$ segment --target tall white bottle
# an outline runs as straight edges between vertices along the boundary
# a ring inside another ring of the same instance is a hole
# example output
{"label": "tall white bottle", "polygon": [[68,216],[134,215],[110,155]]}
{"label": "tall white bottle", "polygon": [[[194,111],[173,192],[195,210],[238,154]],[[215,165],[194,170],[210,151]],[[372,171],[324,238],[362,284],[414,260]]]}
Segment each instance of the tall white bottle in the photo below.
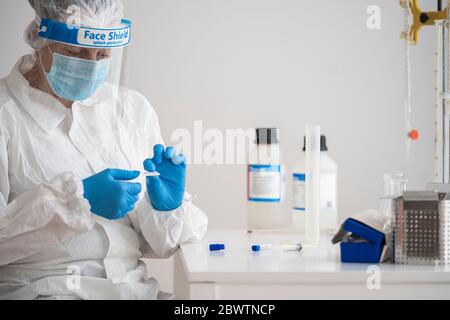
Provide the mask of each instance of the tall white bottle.
{"label": "tall white bottle", "polygon": [[[335,232],[338,226],[338,166],[334,160],[329,156],[326,137],[321,135],[321,161],[320,204],[320,226],[322,232],[331,233]],[[302,155],[299,160],[298,164],[293,168],[293,184],[292,188],[293,194],[293,224],[295,228],[303,232],[305,231],[306,193],[306,179],[305,148],[304,146]]]}
{"label": "tall white bottle", "polygon": [[281,162],[281,155],[279,143],[279,133],[278,129],[266,128],[256,129],[256,144],[249,155],[248,174],[247,180],[248,190],[248,224],[250,229],[285,229],[289,221],[289,215],[283,212],[283,207],[285,187],[284,186],[285,181],[284,168]]}

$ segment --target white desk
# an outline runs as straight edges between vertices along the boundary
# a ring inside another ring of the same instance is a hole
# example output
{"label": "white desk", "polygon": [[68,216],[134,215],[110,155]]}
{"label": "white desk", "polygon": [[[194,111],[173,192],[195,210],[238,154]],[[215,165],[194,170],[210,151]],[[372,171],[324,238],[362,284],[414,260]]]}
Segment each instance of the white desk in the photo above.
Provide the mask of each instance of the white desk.
{"label": "white desk", "polygon": [[[324,237],[322,246],[318,248],[305,247],[302,252],[272,253],[268,252],[252,253],[250,249],[252,244],[265,243],[279,243],[283,241],[301,241],[303,236],[294,234],[276,234],[254,233],[250,235],[244,230],[218,230],[209,232],[203,241],[184,244],[177,253],[175,259],[175,292],[180,298],[197,300],[210,299],[238,300],[255,299],[413,299],[450,299],[450,270],[442,267],[414,266],[405,266],[386,264],[374,266],[381,271],[375,274],[367,270],[371,265],[361,264],[340,264],[339,246],[332,246],[328,237]],[[208,252],[211,243],[224,243],[228,247],[222,252]],[[381,289],[368,289],[368,278],[373,285],[379,278]]]}

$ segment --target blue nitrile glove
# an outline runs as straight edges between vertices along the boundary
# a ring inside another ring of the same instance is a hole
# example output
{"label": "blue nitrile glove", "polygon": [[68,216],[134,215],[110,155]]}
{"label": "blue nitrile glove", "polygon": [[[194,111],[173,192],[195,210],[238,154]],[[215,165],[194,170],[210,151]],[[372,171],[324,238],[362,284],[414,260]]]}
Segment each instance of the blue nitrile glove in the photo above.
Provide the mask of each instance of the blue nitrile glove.
{"label": "blue nitrile glove", "polygon": [[137,183],[130,183],[125,181],[133,180],[140,176],[140,171],[131,171],[108,169],[83,181],[84,191],[84,198],[88,200],[91,206],[91,211],[97,215],[110,220],[118,220],[127,216],[130,212],[134,210],[136,202],[139,200],[138,196],[142,190],[141,184]]}
{"label": "blue nitrile glove", "polygon": [[152,172],[157,171],[161,175],[158,177],[147,177],[147,192],[153,208],[159,211],[171,211],[177,209],[182,205],[184,197],[186,180],[186,162],[184,156],[177,154],[175,148],[169,146],[166,150],[163,145],[156,145],[154,148],[154,155],[153,159],[147,159],[144,163],[145,170]]}

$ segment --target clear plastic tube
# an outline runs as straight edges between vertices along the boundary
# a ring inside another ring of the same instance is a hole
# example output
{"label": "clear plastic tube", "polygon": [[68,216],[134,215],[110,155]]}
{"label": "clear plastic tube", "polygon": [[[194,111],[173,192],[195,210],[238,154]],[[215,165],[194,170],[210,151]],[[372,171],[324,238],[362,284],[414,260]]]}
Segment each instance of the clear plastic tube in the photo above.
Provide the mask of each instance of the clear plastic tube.
{"label": "clear plastic tube", "polygon": [[406,170],[410,167],[411,154],[411,140],[408,135],[412,128],[412,92],[411,69],[411,43],[409,33],[411,23],[410,21],[411,17],[410,10],[408,4],[404,8],[404,17],[405,29],[404,34],[405,56],[405,126],[406,134],[405,132],[406,146]]}
{"label": "clear plastic tube", "polygon": [[306,243],[309,245],[317,245],[320,240],[320,169],[320,162],[321,152],[320,145],[321,133],[320,126],[306,126],[306,218],[305,223]]}
{"label": "clear plastic tube", "polygon": [[141,172],[141,175],[144,177],[156,177],[160,176],[160,173],[158,172]]}

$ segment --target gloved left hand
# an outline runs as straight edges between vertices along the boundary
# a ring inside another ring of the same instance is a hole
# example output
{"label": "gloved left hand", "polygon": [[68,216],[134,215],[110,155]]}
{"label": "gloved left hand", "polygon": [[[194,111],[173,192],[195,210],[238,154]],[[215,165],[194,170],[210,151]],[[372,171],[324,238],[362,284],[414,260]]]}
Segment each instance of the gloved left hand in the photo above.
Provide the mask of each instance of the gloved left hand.
{"label": "gloved left hand", "polygon": [[169,146],[166,150],[163,145],[156,145],[154,148],[154,157],[151,159],[147,159],[143,164],[146,171],[153,172],[157,171],[160,175],[159,177],[147,177],[147,192],[153,208],[159,211],[172,211],[178,208],[182,205],[184,197],[186,180],[186,161],[183,155],[177,155],[175,148]]}

